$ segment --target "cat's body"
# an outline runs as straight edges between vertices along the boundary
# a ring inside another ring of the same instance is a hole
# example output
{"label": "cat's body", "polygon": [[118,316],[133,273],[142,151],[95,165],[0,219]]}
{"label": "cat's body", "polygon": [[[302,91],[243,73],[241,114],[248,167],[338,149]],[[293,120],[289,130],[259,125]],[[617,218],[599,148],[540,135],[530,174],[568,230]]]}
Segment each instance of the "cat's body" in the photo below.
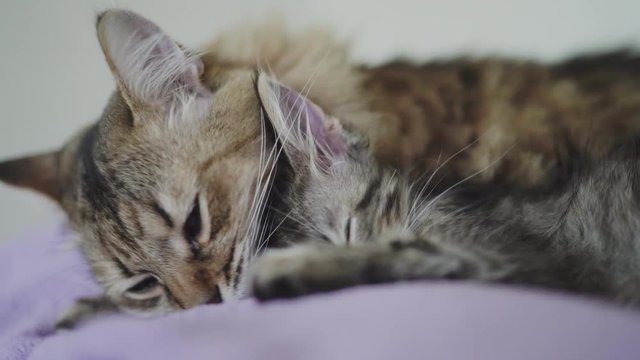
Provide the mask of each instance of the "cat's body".
{"label": "cat's body", "polygon": [[640,130],[640,58],[631,52],[620,51],[577,58],[553,64],[546,64],[508,59],[452,59],[420,65],[403,61],[364,69],[364,94],[371,99],[371,108],[382,116],[375,125],[359,128],[373,139],[375,153],[384,163],[422,171],[435,169],[438,159],[446,159],[464,148],[469,147],[439,171],[449,185],[480,170],[485,170],[472,180],[477,183],[496,183],[515,188],[533,188],[562,179],[573,156],[578,154],[595,160],[606,154],[617,141],[627,135],[638,134]]}
{"label": "cat's body", "polygon": [[[81,247],[106,295],[99,302],[80,302],[81,307],[67,319],[73,321],[87,311],[115,307],[142,314],[161,313],[246,296],[251,274],[247,269],[266,246],[288,243],[283,232],[272,233],[260,225],[276,218],[262,215],[266,206],[281,207],[270,198],[303,203],[301,198],[281,197],[279,192],[299,186],[273,182],[286,168],[277,166],[271,129],[262,117],[265,112],[276,115],[284,104],[269,89],[267,78],[274,76],[291,89],[291,96],[307,105],[304,111],[334,121],[324,130],[332,139],[326,145],[337,145],[341,127],[368,140],[375,157],[366,161],[395,166],[403,180],[411,171],[429,176],[438,169],[429,186],[441,187],[469,177],[482,183],[504,183],[516,189],[555,183],[575,149],[586,158],[596,158],[620,138],[638,130],[638,77],[629,70],[638,62],[638,56],[614,56],[611,63],[604,58],[554,67],[502,60],[461,62],[423,67],[396,65],[368,68],[351,64],[343,46],[321,32],[290,38],[279,29],[251,29],[222,35],[198,58],[174,42],[154,24],[128,11],[109,11],[100,16],[97,24],[99,41],[118,87],[98,122],[57,152],[0,163],[0,180],[37,190],[56,200],[69,215],[71,227],[81,234]],[[370,238],[404,235],[385,228],[384,214],[370,217]],[[325,190],[322,200],[343,201],[339,189],[353,185],[347,182]],[[355,137],[338,150],[366,144]],[[320,158],[313,169],[323,171],[328,157]],[[320,219],[309,218],[313,227],[321,226]],[[301,232],[300,239],[313,238],[313,233]],[[357,249],[339,248],[346,254]]]}
{"label": "cat's body", "polygon": [[384,164],[419,175],[437,168],[442,160],[458,154],[438,171],[442,189],[482,169],[471,181],[477,183],[496,183],[517,189],[537,188],[563,179],[574,155],[597,160],[622,138],[640,133],[640,55],[624,50],[582,56],[552,64],[505,58],[456,58],[419,64],[406,61],[398,61],[376,66],[364,66],[350,62],[346,47],[323,32],[310,32],[297,37],[290,36],[278,26],[265,28],[250,28],[222,35],[205,50],[204,62],[206,68],[248,66],[269,69],[281,82],[305,95],[345,125],[356,129],[370,140],[375,157]]}
{"label": "cat's body", "polygon": [[[273,237],[282,249],[268,250],[254,269],[254,294],[261,299],[287,297],[332,290],[355,285],[414,280],[460,279],[528,285],[595,295],[625,304],[640,305],[640,140],[629,140],[597,162],[575,160],[574,172],[566,184],[550,191],[530,193],[512,193],[480,187],[450,189],[440,193],[433,192],[432,176],[428,179],[413,179],[381,165],[346,131],[331,134],[304,130],[324,127],[299,123],[325,122],[325,128],[332,128],[334,120],[319,115],[281,117],[275,112],[270,118],[280,136],[291,174],[282,207],[275,212]],[[306,114],[298,107],[284,101],[281,113]],[[325,167],[315,168],[318,162],[325,162]]]}

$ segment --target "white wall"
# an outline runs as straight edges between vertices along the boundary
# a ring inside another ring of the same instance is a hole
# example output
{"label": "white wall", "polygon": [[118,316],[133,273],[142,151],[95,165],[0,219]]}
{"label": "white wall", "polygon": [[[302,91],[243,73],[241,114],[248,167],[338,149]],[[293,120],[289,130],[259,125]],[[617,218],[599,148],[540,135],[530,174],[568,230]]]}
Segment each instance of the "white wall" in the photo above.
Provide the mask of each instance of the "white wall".
{"label": "white wall", "polygon": [[[197,46],[214,36],[217,30],[252,19],[280,12],[294,30],[309,24],[328,24],[338,33],[353,40],[356,57],[369,61],[381,61],[399,53],[420,58],[472,51],[475,55],[495,52],[548,59],[556,59],[574,51],[623,44],[638,44],[640,37],[640,1],[634,0],[566,0],[471,0],[467,1],[393,0],[350,1],[344,0],[276,0],[272,1],[190,0],[174,1],[146,0],[112,1],[102,0],[0,0],[0,159],[59,146],[76,130],[96,119],[114,86],[94,36],[94,16],[99,11],[111,7],[123,6],[141,13],[154,20],[177,39],[188,45]],[[0,185],[0,241],[37,224],[51,221],[57,214],[55,206],[35,196]]]}

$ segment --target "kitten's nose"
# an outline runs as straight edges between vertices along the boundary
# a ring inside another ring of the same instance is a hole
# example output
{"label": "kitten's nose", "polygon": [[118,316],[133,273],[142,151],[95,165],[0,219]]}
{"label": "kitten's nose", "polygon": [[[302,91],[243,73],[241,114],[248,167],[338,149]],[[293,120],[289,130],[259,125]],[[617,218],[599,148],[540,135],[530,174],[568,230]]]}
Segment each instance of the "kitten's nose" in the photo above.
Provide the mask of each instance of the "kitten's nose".
{"label": "kitten's nose", "polygon": [[222,296],[220,290],[220,288],[217,284],[214,288],[210,298],[206,303],[207,304],[217,304],[222,302]]}

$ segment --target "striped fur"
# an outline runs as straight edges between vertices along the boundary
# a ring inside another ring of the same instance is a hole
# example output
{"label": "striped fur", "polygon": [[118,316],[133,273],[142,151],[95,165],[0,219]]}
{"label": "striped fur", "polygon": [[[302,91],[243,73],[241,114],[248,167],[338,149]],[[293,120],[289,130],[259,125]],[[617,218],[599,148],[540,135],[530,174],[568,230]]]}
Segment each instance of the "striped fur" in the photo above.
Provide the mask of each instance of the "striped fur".
{"label": "striped fur", "polygon": [[[290,165],[292,176],[284,193],[284,200],[275,212],[280,216],[272,231],[280,249],[270,249],[253,264],[252,294],[262,300],[292,297],[335,290],[358,285],[423,280],[462,280],[526,285],[593,295],[623,304],[636,306],[640,304],[640,171],[640,139],[627,141],[599,161],[576,164],[576,171],[565,184],[549,191],[529,194],[525,192],[507,193],[488,188],[458,187],[463,181],[441,192],[433,192],[435,173],[425,179],[416,179],[383,166],[372,155],[370,149],[351,132],[338,127],[347,155],[339,158],[331,157],[326,169],[320,172],[315,169],[317,149],[325,134],[307,132],[312,117],[303,112],[268,111],[278,106],[289,107],[281,102],[265,107],[285,150],[281,162]],[[326,118],[322,120],[327,127],[335,120]],[[311,135],[309,142],[299,140]],[[307,156],[298,156],[296,152],[305,152]]]}

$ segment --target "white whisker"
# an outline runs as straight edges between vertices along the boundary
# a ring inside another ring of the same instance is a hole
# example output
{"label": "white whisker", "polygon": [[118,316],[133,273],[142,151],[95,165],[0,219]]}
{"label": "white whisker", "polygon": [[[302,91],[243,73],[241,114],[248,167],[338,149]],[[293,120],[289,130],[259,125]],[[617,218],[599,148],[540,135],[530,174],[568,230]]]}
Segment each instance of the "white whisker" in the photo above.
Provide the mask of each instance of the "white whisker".
{"label": "white whisker", "polygon": [[[411,207],[410,214],[410,218],[413,214],[415,208],[419,206],[424,193],[436,174],[446,165],[456,157],[476,144],[483,138],[487,135],[489,131],[487,130],[470,143],[466,145],[456,152],[447,158],[442,164],[438,164],[440,160],[442,153],[439,154],[436,167],[431,174],[418,193],[415,197]],[[426,174],[426,172],[419,177],[417,181],[421,181],[422,177]],[[429,196],[433,190],[437,184],[430,190]]]}
{"label": "white whisker", "polygon": [[489,164],[481,169],[477,171],[457,182],[429,201],[412,220],[411,218],[408,228],[411,230],[422,217],[426,211],[429,211],[434,204],[452,190],[467,181],[490,168],[504,158],[516,145],[513,145],[497,158]]}

